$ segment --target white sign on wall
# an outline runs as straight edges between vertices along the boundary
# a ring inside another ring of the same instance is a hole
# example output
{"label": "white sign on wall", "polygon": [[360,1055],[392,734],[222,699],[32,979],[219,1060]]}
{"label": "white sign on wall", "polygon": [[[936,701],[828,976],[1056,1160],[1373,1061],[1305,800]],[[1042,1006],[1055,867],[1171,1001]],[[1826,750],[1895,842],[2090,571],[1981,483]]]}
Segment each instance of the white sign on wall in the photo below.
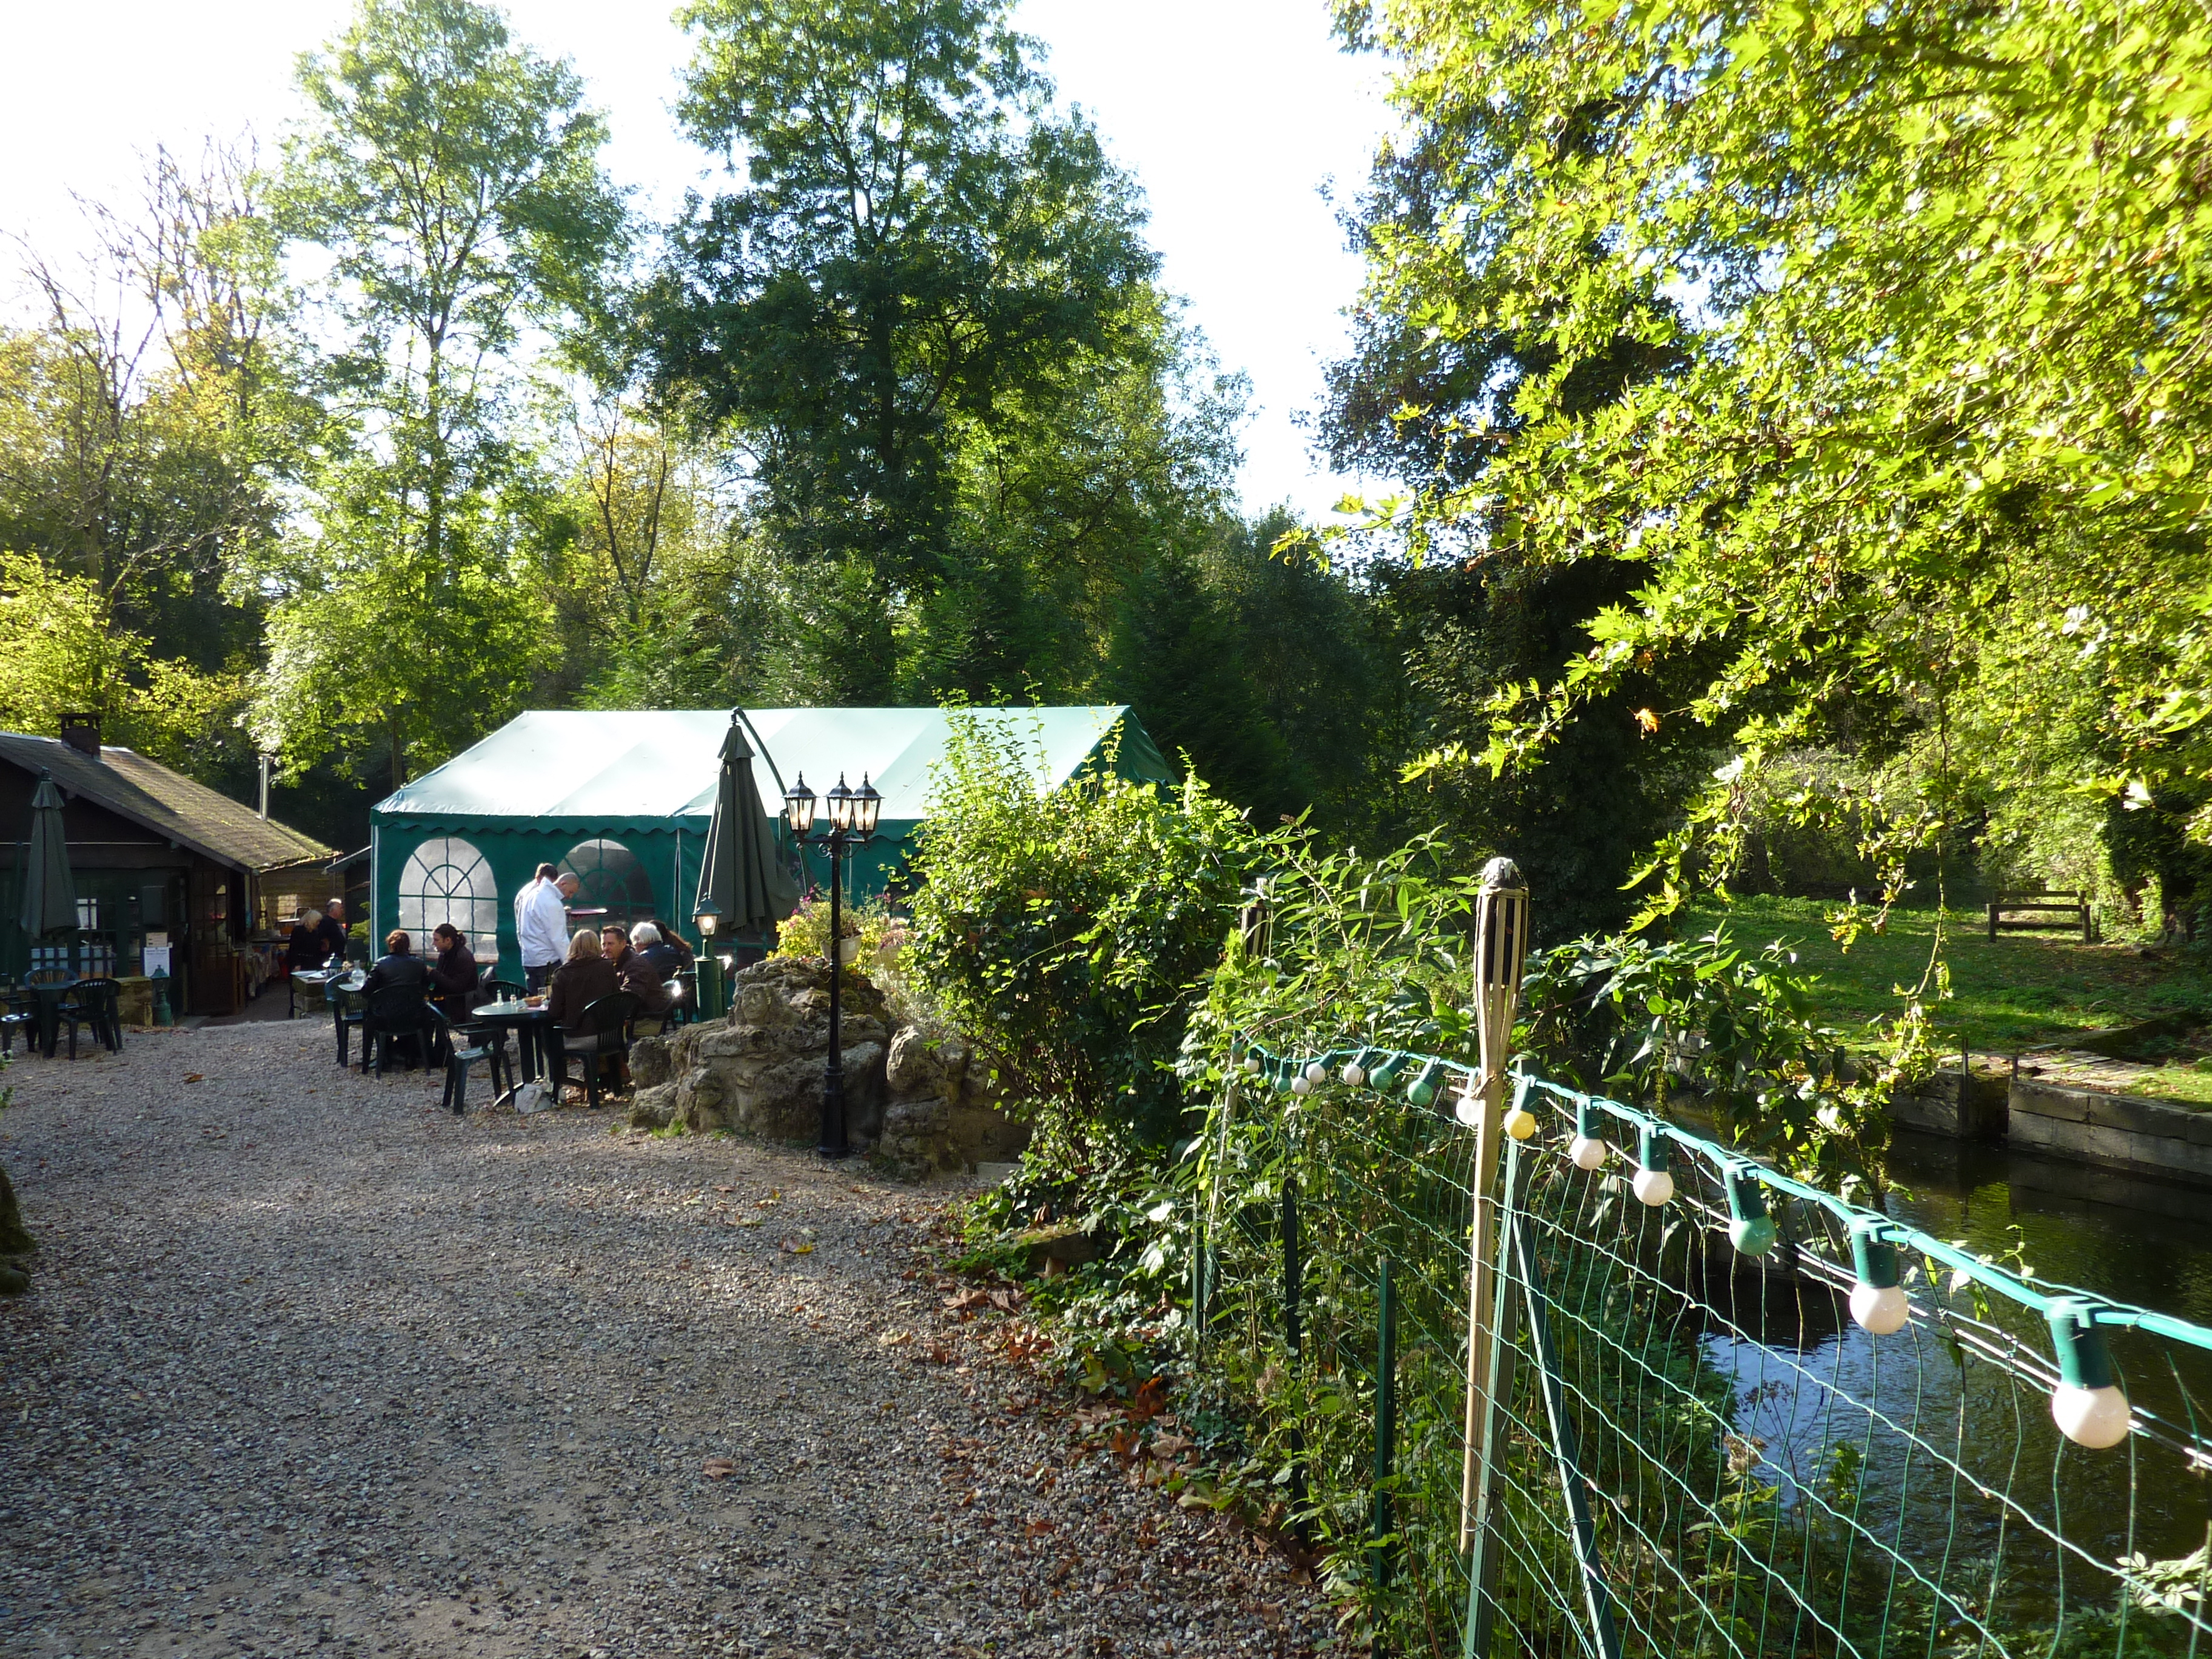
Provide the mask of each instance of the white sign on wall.
{"label": "white sign on wall", "polygon": [[171,975],[171,948],[166,945],[148,945],[144,949],[143,971],[148,977],[158,973],[167,975]]}

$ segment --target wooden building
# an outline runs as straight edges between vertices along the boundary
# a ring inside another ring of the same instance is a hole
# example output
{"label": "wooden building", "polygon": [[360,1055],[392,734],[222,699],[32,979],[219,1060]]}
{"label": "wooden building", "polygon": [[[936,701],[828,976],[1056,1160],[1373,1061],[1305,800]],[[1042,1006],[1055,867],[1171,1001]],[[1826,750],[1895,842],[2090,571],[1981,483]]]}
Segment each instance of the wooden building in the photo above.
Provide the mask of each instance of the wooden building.
{"label": "wooden building", "polygon": [[[216,1014],[236,1012],[255,975],[252,958],[270,951],[277,910],[295,899],[315,905],[336,890],[329,869],[336,851],[129,749],[102,745],[95,720],[67,715],[60,739],[0,732],[0,974],[14,980],[33,968],[52,966],[130,980],[143,972],[148,945],[169,949],[170,1004],[178,1012]],[[64,795],[64,828],[79,908],[79,930],[33,941],[17,923],[33,794],[42,773],[50,775]]]}

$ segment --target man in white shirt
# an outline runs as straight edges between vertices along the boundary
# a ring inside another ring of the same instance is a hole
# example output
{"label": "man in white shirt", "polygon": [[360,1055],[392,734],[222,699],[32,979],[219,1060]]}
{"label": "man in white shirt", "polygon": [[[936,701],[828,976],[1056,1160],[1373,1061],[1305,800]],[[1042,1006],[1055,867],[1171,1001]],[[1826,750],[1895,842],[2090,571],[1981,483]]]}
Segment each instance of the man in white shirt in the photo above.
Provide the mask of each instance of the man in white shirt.
{"label": "man in white shirt", "polygon": [[567,902],[577,890],[578,880],[572,873],[559,872],[548,862],[538,865],[534,880],[518,895],[514,905],[517,935],[527,989],[533,994],[544,988],[555,969],[565,959],[568,942]]}

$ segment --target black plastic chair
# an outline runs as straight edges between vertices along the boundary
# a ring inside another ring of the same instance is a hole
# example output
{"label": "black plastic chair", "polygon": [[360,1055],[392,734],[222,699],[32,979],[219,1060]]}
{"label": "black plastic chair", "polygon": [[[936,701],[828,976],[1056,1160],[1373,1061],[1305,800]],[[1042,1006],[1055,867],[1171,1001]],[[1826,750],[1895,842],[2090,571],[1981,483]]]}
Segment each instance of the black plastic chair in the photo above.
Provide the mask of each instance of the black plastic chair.
{"label": "black plastic chair", "polygon": [[696,1023],[697,1017],[697,1000],[696,969],[678,969],[670,975],[666,982],[675,997],[665,1017],[666,1026],[672,1027]]}
{"label": "black plastic chair", "polygon": [[[340,979],[333,979],[326,983],[324,988],[326,1000],[332,1014],[337,1045],[337,1063],[343,1068],[349,1064],[349,1034],[351,1030],[362,1024],[365,1016],[360,991],[346,988]],[[364,1059],[367,1053],[364,1036]]]}
{"label": "black plastic chair", "polygon": [[500,1028],[454,1023],[440,1009],[430,1004],[429,1011],[441,1037],[447,1075],[441,1104],[457,1116],[464,1115],[468,1077],[475,1063],[487,1062],[495,1098],[514,1085],[514,1071],[507,1060],[504,1032]]}
{"label": "black plastic chair", "polygon": [[119,1007],[120,984],[112,978],[97,976],[77,980],[56,1006],[57,1023],[68,1026],[70,1059],[76,1058],[77,1033],[81,1026],[90,1030],[94,1037],[112,1052],[119,1052],[122,1046]]}
{"label": "black plastic chair", "polygon": [[381,1079],[395,1042],[413,1041],[422,1068],[428,1070],[432,1063],[433,1038],[443,1022],[441,1013],[426,1000],[419,988],[390,984],[366,998],[362,1019],[362,1054],[361,1070]]}
{"label": "black plastic chair", "polygon": [[35,1000],[28,993],[10,988],[0,994],[4,1001],[4,1012],[0,1012],[0,1056],[12,1058],[14,1040],[18,1030],[24,1033],[27,1050],[37,1048],[40,1021],[35,1008]]}
{"label": "black plastic chair", "polygon": [[[552,1048],[548,1079],[557,1092],[573,1081],[583,1084],[590,1107],[599,1106],[600,1074],[609,1060],[624,1061],[639,1008],[639,998],[633,993],[616,992],[588,1004],[580,1015],[580,1030],[571,1034],[555,1028],[549,1036]],[[568,1068],[571,1058],[584,1061],[582,1077],[570,1078]]]}

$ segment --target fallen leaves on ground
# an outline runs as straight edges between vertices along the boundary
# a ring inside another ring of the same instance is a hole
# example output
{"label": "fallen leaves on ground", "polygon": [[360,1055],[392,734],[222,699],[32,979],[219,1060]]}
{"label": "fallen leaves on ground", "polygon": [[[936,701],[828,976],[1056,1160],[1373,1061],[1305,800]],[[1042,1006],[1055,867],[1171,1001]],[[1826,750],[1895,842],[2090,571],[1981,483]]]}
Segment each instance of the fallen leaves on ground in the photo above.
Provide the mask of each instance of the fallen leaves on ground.
{"label": "fallen leaves on ground", "polygon": [[185,1074],[182,1079],[186,1084],[195,1083],[204,1080],[204,1074],[196,1073]]}
{"label": "fallen leaves on ground", "polygon": [[736,1474],[736,1465],[732,1460],[722,1457],[712,1457],[705,1460],[702,1470],[708,1478],[717,1480]]}
{"label": "fallen leaves on ground", "polygon": [[812,1243],[800,1238],[788,1237],[781,1241],[779,1248],[784,1253],[797,1255],[811,1255],[816,1248]]}

